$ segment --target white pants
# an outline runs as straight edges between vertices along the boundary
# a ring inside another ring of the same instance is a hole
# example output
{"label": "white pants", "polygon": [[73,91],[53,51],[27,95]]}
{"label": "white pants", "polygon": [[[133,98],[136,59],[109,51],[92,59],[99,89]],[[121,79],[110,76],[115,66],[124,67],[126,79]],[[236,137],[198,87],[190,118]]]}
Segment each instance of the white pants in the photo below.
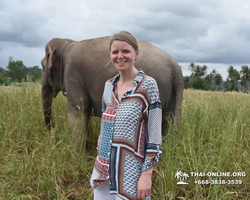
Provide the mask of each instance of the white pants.
{"label": "white pants", "polygon": [[109,180],[106,180],[106,181],[94,189],[94,200],[122,200],[121,198],[116,195],[111,195],[109,189]]}

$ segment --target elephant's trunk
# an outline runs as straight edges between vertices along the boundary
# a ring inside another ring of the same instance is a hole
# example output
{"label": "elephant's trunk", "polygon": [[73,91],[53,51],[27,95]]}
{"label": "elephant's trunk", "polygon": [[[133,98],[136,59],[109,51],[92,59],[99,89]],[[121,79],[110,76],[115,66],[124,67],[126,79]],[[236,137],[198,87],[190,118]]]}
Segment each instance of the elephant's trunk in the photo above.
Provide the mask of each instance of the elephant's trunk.
{"label": "elephant's trunk", "polygon": [[46,127],[49,132],[51,131],[52,123],[52,104],[53,96],[52,87],[48,85],[44,86],[43,84],[42,89],[42,102],[44,111],[44,115],[45,123]]}

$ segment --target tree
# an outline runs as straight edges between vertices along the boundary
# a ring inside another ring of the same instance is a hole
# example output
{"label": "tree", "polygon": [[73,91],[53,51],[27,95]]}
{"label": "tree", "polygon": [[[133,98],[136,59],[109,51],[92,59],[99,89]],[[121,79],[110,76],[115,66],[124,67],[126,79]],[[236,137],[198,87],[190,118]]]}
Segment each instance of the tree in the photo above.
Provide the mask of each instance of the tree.
{"label": "tree", "polygon": [[204,78],[196,77],[192,77],[191,81],[190,82],[190,86],[195,89],[206,90],[210,89],[209,88],[209,85],[207,84],[205,79]]}
{"label": "tree", "polygon": [[2,85],[7,79],[6,75],[5,77],[6,71],[4,68],[0,67],[0,85]]}
{"label": "tree", "polygon": [[220,75],[222,74],[217,73],[215,75],[214,73],[213,84],[213,88],[211,89],[216,90],[222,90],[222,87],[220,86],[223,80],[222,76]]}
{"label": "tree", "polygon": [[190,87],[190,78],[191,77],[187,76],[182,77],[184,78],[184,89],[188,89],[186,88]]}
{"label": "tree", "polygon": [[201,76],[200,77],[204,76],[208,73],[207,72],[208,67],[205,65],[204,64],[201,68],[201,75],[200,73]]}
{"label": "tree", "polygon": [[241,78],[240,76],[241,81],[240,83],[243,87],[243,91],[247,93],[249,93],[250,91],[250,67],[246,66],[242,66],[240,72]]}
{"label": "tree", "polygon": [[10,56],[9,61],[7,68],[7,73],[6,71],[7,76],[11,78],[12,81],[16,81],[21,82],[23,78],[25,80],[27,77],[27,68],[23,63],[21,60],[16,61],[11,57]]}
{"label": "tree", "polygon": [[233,90],[237,91],[239,90],[238,85],[238,81],[240,78],[240,74],[233,66],[229,66],[227,70],[228,71],[228,75],[227,79],[225,83],[225,89],[228,91],[233,91]]}
{"label": "tree", "polygon": [[190,65],[188,67],[191,72],[191,76],[193,76],[196,68],[196,65],[194,63],[190,63]]}
{"label": "tree", "polygon": [[209,68],[205,65],[201,66],[193,64],[195,63],[190,63],[190,65],[188,67],[191,72],[191,76],[196,77],[200,77],[200,78],[206,75],[207,73],[207,69]]}
{"label": "tree", "polygon": [[234,81],[238,81],[240,79],[240,75],[238,71],[233,66],[229,66],[228,71],[227,69],[228,73],[228,79]]}
{"label": "tree", "polygon": [[27,73],[27,74],[31,80],[32,81],[39,81],[37,80],[41,79],[42,74],[41,69],[37,66],[32,67],[28,68]]}
{"label": "tree", "polygon": [[223,79],[221,75],[222,74],[216,73],[214,77],[214,82],[216,85],[220,85]]}
{"label": "tree", "polygon": [[6,70],[4,68],[0,67],[0,75],[3,74]]}
{"label": "tree", "polygon": [[217,73],[217,72],[214,68],[210,74],[212,75],[213,79]]}
{"label": "tree", "polygon": [[206,88],[211,89],[212,82],[213,76],[211,73],[209,74],[207,74],[204,79],[206,84]]}
{"label": "tree", "polygon": [[189,68],[189,69],[191,72],[191,74],[189,82],[190,86],[195,89],[208,90],[211,86],[211,80],[207,75],[204,79],[203,77],[207,74],[207,69],[209,68],[205,65],[202,66],[198,65],[193,64],[195,63],[190,63]]}

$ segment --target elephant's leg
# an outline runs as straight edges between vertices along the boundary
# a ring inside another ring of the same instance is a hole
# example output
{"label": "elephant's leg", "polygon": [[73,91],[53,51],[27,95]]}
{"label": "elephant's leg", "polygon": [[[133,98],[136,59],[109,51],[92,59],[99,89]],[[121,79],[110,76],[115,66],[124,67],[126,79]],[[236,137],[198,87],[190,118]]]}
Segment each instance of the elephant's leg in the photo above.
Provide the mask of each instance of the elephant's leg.
{"label": "elephant's leg", "polygon": [[89,140],[90,136],[89,134],[90,132],[91,119],[93,107],[91,103],[90,104],[86,110],[84,110],[84,127],[83,131],[86,136],[85,143],[84,145],[85,149],[89,149],[91,148],[91,144]]}
{"label": "elephant's leg", "polygon": [[164,113],[163,112],[162,119],[162,136],[166,136],[167,135],[168,127],[168,116]]}
{"label": "elephant's leg", "polygon": [[86,150],[86,143],[88,135],[90,124],[91,113],[92,109],[90,101],[87,95],[84,91],[81,91],[81,95],[78,94],[80,93],[75,93],[67,92],[67,96],[68,100],[67,105],[67,114],[69,123],[72,133],[72,137],[75,148],[77,153],[80,153]]}

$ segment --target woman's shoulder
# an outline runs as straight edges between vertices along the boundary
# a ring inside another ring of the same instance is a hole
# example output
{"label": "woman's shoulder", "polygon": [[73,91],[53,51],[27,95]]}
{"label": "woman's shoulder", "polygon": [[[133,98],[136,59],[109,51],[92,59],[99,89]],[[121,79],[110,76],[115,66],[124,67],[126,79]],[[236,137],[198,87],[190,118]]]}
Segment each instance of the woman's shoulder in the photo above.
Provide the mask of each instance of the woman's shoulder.
{"label": "woman's shoulder", "polygon": [[145,77],[142,85],[143,87],[147,87],[152,88],[153,87],[157,87],[157,83],[155,79],[154,78],[150,76],[145,74]]}
{"label": "woman's shoulder", "polygon": [[108,79],[105,83],[106,84],[113,84],[115,80],[119,78],[119,74],[118,74],[113,77]]}

